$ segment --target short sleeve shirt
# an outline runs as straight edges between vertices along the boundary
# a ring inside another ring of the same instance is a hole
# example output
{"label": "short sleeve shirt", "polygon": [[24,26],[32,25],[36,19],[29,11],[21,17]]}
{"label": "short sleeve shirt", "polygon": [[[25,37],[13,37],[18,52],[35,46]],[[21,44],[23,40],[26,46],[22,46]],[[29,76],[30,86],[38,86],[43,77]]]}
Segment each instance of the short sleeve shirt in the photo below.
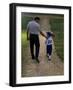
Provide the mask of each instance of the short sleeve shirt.
{"label": "short sleeve shirt", "polygon": [[48,36],[47,34],[48,37],[46,41],[46,45],[52,45],[53,43],[52,36],[50,32],[47,32]]}
{"label": "short sleeve shirt", "polygon": [[53,43],[52,37],[50,36],[46,41],[46,45],[52,45]]}
{"label": "short sleeve shirt", "polygon": [[40,26],[37,22],[33,20],[34,21],[30,21],[27,26],[27,31],[28,29],[30,34],[34,34],[38,35],[40,31]]}

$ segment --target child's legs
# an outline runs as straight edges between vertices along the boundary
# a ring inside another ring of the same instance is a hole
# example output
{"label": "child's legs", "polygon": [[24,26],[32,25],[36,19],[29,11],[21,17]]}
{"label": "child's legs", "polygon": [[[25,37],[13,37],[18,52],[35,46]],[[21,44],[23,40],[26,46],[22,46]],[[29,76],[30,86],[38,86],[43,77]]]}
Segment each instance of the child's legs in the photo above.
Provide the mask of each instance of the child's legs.
{"label": "child's legs", "polygon": [[46,52],[48,55],[48,44],[46,47]]}
{"label": "child's legs", "polygon": [[47,45],[47,54],[49,54],[49,57],[52,53],[52,45]]}

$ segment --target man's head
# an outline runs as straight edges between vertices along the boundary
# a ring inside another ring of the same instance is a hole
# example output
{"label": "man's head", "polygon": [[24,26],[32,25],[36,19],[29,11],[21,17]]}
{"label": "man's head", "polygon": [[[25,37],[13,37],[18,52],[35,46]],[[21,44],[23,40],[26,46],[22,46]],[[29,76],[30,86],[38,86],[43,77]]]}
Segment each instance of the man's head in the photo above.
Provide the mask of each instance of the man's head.
{"label": "man's head", "polygon": [[34,20],[39,23],[40,19],[39,17],[35,17]]}

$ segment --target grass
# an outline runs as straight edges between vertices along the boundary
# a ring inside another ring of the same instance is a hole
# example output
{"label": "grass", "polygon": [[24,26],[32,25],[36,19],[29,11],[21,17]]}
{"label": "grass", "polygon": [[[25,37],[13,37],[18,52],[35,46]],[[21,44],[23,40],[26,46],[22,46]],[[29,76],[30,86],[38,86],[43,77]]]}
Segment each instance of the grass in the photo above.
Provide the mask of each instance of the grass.
{"label": "grass", "polygon": [[[23,76],[23,70],[26,74],[26,63],[29,61],[27,60],[28,54],[28,49],[29,41],[27,39],[27,32],[24,30],[22,30],[21,35],[21,51],[22,55],[21,53],[22,57],[21,56],[22,59],[22,63],[21,61],[22,65],[22,66],[21,70],[22,68],[21,73],[22,78]],[[25,64],[25,69],[23,68],[24,66]]]}
{"label": "grass", "polygon": [[21,34],[21,39],[22,47],[26,48],[27,47],[28,47],[27,35],[26,31],[23,31]]}
{"label": "grass", "polygon": [[28,51],[29,41],[27,39],[27,33],[26,32],[22,32],[21,35],[21,47],[22,45],[21,49],[22,55],[21,53],[22,57],[22,62],[24,59],[25,63],[27,60],[26,59],[28,55],[28,53],[27,55]]}
{"label": "grass", "polygon": [[57,54],[61,59],[63,62],[64,60],[64,20],[62,19],[52,19],[50,23],[51,25],[51,30],[55,33],[55,37],[54,42]]}

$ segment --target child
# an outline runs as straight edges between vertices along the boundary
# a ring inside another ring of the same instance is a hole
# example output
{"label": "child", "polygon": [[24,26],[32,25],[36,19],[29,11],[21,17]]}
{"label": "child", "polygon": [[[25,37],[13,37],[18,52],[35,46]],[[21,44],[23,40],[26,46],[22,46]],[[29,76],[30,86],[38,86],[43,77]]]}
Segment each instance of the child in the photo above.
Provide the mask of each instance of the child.
{"label": "child", "polygon": [[46,44],[46,48],[48,59],[49,60],[51,60],[52,50],[52,46],[53,42],[52,37],[56,35],[53,34],[53,32],[46,32],[47,34]]}

